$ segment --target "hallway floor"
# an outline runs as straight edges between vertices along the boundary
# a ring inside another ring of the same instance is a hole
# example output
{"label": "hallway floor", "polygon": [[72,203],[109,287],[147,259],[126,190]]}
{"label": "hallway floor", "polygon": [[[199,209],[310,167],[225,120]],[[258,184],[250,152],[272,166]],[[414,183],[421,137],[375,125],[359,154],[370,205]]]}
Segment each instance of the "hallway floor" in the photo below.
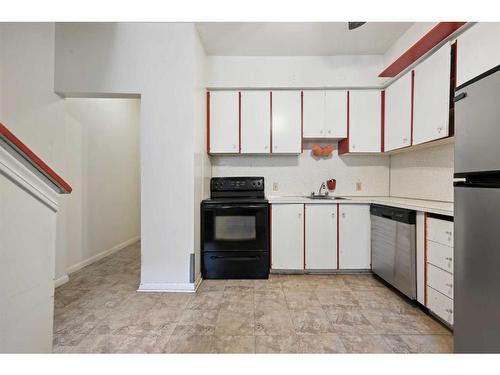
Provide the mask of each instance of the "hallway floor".
{"label": "hallway floor", "polygon": [[452,352],[452,335],[446,328],[370,275],[271,275],[269,280],[253,280],[204,281],[196,294],[178,293],[137,293],[140,269],[140,244],[136,244],[72,274],[68,283],[56,289],[53,351],[58,353],[328,353],[409,353]]}

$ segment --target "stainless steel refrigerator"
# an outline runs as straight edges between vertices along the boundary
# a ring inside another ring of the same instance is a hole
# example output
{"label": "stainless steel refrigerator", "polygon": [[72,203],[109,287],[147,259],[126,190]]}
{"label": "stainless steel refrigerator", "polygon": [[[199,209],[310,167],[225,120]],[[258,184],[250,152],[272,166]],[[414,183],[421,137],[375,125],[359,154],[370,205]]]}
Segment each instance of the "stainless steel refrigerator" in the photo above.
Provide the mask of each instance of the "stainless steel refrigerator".
{"label": "stainless steel refrigerator", "polygon": [[455,95],[455,171],[454,178],[455,212],[454,299],[454,351],[458,353],[500,353],[500,65],[484,74],[457,88]]}

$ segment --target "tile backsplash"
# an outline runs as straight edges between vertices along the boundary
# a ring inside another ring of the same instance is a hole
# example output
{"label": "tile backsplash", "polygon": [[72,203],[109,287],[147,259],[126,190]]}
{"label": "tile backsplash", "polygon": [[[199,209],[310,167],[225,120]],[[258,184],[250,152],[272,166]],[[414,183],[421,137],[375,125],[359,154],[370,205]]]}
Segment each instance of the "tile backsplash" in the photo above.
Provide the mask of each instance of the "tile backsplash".
{"label": "tile backsplash", "polygon": [[329,157],[323,158],[314,157],[311,152],[312,143],[306,142],[304,146],[304,152],[300,155],[222,156],[215,156],[211,158],[213,176],[263,176],[265,181],[266,196],[277,195],[288,196],[305,195],[317,190],[322,182],[332,178],[337,180],[336,190],[329,193],[334,195],[373,196],[387,196],[389,192],[389,156],[380,155],[358,156],[338,156],[337,142],[333,143],[335,150]]}

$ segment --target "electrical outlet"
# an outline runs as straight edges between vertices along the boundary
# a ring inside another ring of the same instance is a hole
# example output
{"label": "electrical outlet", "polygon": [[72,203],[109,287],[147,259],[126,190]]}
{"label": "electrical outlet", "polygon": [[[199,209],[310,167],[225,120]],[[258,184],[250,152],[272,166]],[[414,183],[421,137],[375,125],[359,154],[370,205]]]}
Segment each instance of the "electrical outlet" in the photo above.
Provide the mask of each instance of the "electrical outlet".
{"label": "electrical outlet", "polygon": [[357,181],[356,184],[356,191],[361,191],[362,189],[362,183],[359,181]]}
{"label": "electrical outlet", "polygon": [[279,191],[279,183],[277,182],[273,182],[273,192],[275,192]]}

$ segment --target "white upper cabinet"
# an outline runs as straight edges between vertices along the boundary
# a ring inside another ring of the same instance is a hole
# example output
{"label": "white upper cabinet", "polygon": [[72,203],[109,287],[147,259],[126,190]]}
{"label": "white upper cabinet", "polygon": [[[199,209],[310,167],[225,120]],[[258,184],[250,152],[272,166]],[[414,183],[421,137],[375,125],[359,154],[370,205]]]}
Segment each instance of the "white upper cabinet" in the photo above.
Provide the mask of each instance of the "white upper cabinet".
{"label": "white upper cabinet", "polygon": [[500,23],[496,22],[479,22],[466,31],[458,37],[457,48],[457,87],[500,64]]}
{"label": "white upper cabinet", "polygon": [[302,118],[301,91],[272,91],[272,153],[281,153],[290,154],[302,152]]}
{"label": "white upper cabinet", "polygon": [[414,85],[414,114],[413,137],[413,144],[419,144],[449,136],[449,119],[450,97],[451,71],[451,52],[450,43],[445,45],[415,68]]}
{"label": "white upper cabinet", "polygon": [[303,105],[304,137],[313,138],[321,138],[326,136],[325,123],[325,91],[315,90],[303,92]]}
{"label": "white upper cabinet", "polygon": [[305,269],[320,270],[337,269],[337,204],[309,204],[305,206]]}
{"label": "white upper cabinet", "polygon": [[304,204],[274,204],[271,206],[272,212],[271,254],[272,260],[271,268],[281,270],[302,270],[304,267],[304,220],[303,216],[304,208]]}
{"label": "white upper cabinet", "polygon": [[303,92],[303,104],[304,138],[347,138],[347,92],[343,90],[330,90],[326,91],[316,90],[312,90]]}
{"label": "white upper cabinet", "polygon": [[339,269],[371,269],[371,232],[370,209],[370,205],[354,204],[339,204],[339,211],[340,215],[339,220]]}
{"label": "white upper cabinet", "polygon": [[411,145],[411,126],[412,104],[412,72],[410,71],[398,79],[385,89],[385,136],[384,151],[388,151],[401,148],[406,147]]}
{"label": "white upper cabinet", "polygon": [[270,92],[266,91],[241,91],[241,153],[256,154],[263,154],[270,153],[271,122],[270,101]]}
{"label": "white upper cabinet", "polygon": [[358,152],[381,152],[381,94],[380,90],[354,90],[349,92],[349,152],[355,153]]}
{"label": "white upper cabinet", "polygon": [[239,92],[235,91],[213,91],[209,93],[210,116],[209,121],[209,153],[239,153]]}
{"label": "white upper cabinet", "polygon": [[347,91],[343,90],[325,91],[325,131],[327,137],[343,139],[347,137]]}

